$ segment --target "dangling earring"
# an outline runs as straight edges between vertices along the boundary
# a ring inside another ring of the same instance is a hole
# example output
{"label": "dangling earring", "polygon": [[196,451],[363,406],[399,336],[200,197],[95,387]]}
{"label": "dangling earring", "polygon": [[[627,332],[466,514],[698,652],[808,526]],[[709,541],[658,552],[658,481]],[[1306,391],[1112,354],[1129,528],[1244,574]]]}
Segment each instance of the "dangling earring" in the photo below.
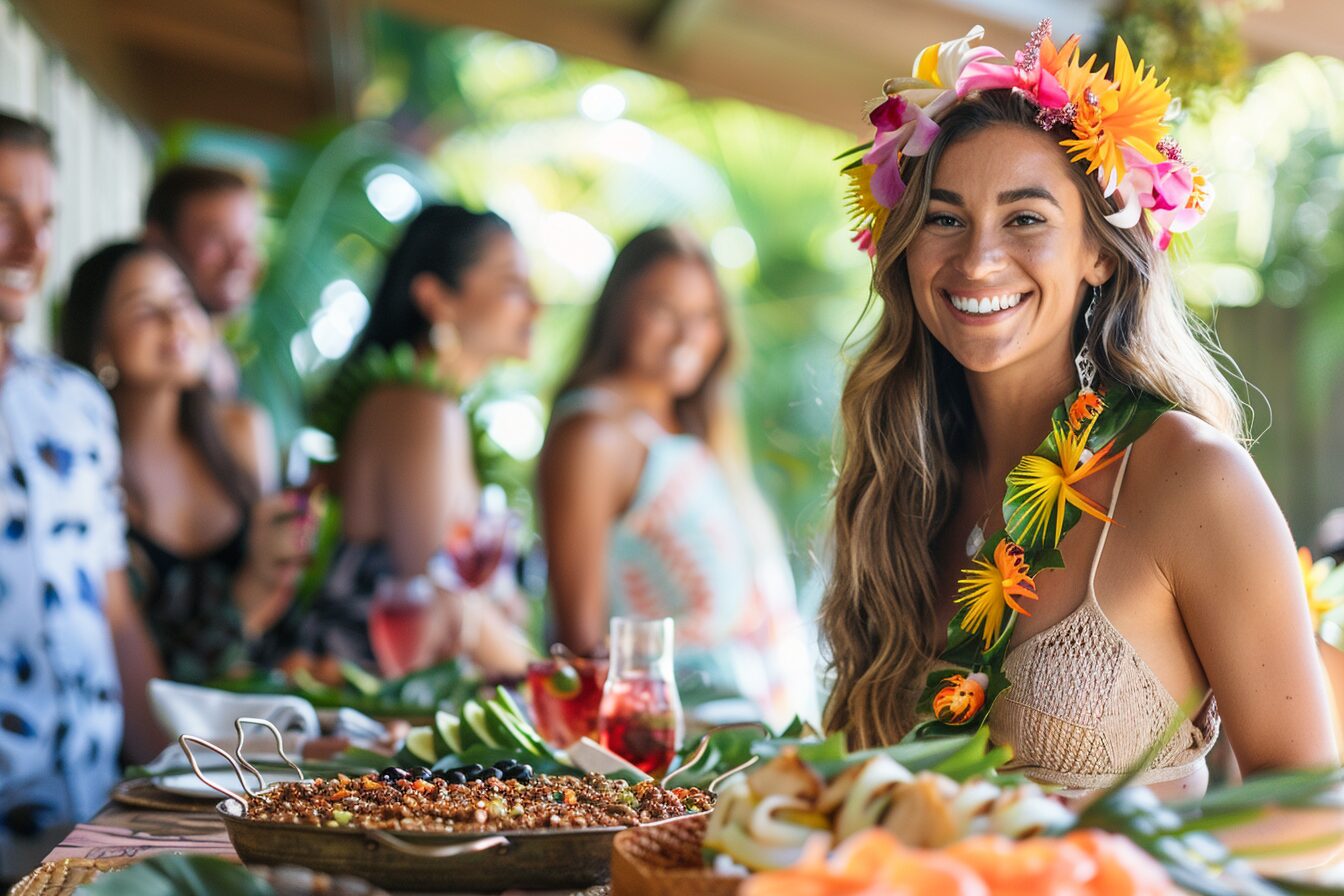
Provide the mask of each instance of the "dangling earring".
{"label": "dangling earring", "polygon": [[1075,365],[1081,392],[1093,392],[1098,369],[1089,348],[1089,340],[1090,332],[1098,304],[1101,296],[1101,286],[1093,285],[1084,316],[1084,325],[1085,329],[1081,347],[1075,358]]}
{"label": "dangling earring", "polygon": [[119,371],[108,357],[102,355],[102,359],[95,359],[96,377],[101,384],[109,391],[117,385],[120,378]]}
{"label": "dangling earring", "polygon": [[455,360],[461,351],[461,341],[457,329],[451,321],[441,320],[432,325],[429,334],[429,341],[437,357],[448,364]]}

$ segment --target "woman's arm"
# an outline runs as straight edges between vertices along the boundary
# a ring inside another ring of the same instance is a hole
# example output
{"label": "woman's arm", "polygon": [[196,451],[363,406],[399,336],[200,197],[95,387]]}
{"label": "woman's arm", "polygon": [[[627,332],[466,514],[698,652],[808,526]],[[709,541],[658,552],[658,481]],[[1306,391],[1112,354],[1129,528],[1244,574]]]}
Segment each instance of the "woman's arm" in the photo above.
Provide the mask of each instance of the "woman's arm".
{"label": "woman's arm", "polygon": [[158,754],[168,742],[168,738],[158,725],[151,712],[147,687],[150,679],[165,677],[159,653],[132,598],[125,570],[118,569],[107,572],[104,610],[113,641],[121,684],[124,718],[123,753],[130,762],[145,763]]}
{"label": "woman's arm", "polygon": [[279,486],[272,427],[268,416],[257,406],[242,401],[220,407],[219,418],[226,441],[237,462],[251,478],[260,497],[249,509],[248,546],[246,557],[233,582],[233,596],[241,615],[244,634],[252,638],[261,635],[283,614],[293,597],[293,587],[312,550],[313,526],[297,495],[277,492]]}
{"label": "woman's arm", "polygon": [[538,486],[542,534],[548,557],[548,573],[556,638],[578,654],[590,655],[603,644],[608,629],[608,604],[605,592],[610,528],[632,498],[647,451],[623,426],[592,414],[565,420],[550,431],[539,461]]}
{"label": "woman's arm", "polygon": [[[1163,518],[1159,565],[1167,575],[1190,638],[1218,702],[1226,733],[1244,775],[1275,769],[1331,767],[1338,764],[1322,667],[1310,626],[1302,579],[1291,534],[1271,494],[1246,450],[1190,417],[1168,414],[1156,455],[1165,459],[1167,484],[1182,521]],[[1281,812],[1228,832],[1223,839],[1233,848],[1317,842],[1317,848],[1272,863],[1256,863],[1268,870],[1307,867],[1328,860],[1344,839],[1344,811]]]}

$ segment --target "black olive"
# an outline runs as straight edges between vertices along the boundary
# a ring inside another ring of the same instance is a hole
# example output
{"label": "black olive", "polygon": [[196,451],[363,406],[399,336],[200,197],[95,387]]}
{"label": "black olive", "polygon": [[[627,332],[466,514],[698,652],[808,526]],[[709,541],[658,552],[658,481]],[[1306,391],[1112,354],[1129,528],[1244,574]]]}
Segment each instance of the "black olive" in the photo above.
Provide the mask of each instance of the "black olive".
{"label": "black olive", "polygon": [[533,771],[530,765],[524,764],[518,764],[504,771],[504,780],[516,780],[522,782],[530,780],[533,775]]}
{"label": "black olive", "polygon": [[404,780],[410,777],[409,773],[405,770],[397,767],[387,767],[380,773],[380,778],[387,781],[395,781]]}
{"label": "black olive", "polygon": [[492,779],[499,780],[503,778],[503,772],[499,769],[494,767],[490,767],[482,770],[477,777],[477,780],[485,780]]}
{"label": "black olive", "polygon": [[457,769],[460,771],[469,779],[475,778],[479,776],[483,770],[483,766],[477,763]]}
{"label": "black olive", "polygon": [[466,784],[467,778],[463,772],[459,770],[454,770],[446,773],[446,780],[451,784]]}
{"label": "black olive", "polygon": [[506,771],[510,768],[517,766],[519,764],[517,760],[512,758],[506,758],[498,761],[493,764],[493,767],[502,771]]}
{"label": "black olive", "polygon": [[413,779],[424,780],[428,780],[434,776],[430,769],[423,767],[415,767],[408,770],[408,775]]}

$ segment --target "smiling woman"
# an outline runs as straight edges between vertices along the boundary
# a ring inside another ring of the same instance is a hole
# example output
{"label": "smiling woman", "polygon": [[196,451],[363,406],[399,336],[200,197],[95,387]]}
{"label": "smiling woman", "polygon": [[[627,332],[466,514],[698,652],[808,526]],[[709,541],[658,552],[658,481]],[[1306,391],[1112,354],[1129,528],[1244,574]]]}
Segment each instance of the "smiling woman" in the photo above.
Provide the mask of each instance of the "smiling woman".
{"label": "smiling woman", "polygon": [[[929,48],[912,78],[888,82],[888,98],[871,113],[878,139],[851,171],[863,246],[875,252],[874,288],[882,301],[881,319],[847,381],[843,402],[845,448],[836,494],[836,564],[822,612],[837,677],[826,722],[862,746],[893,742],[919,724],[922,732],[988,723],[993,740],[1014,748],[1013,768],[1081,796],[1116,783],[1140,758],[1149,757],[1138,780],[1171,797],[1201,794],[1208,779],[1203,760],[1223,720],[1243,771],[1332,764],[1336,757],[1292,543],[1281,513],[1242,446],[1239,407],[1175,294],[1161,249],[1205,196],[1161,122],[1169,96],[1120,46],[1113,83],[1079,64],[1073,41],[1057,52],[1043,27],[1011,66],[991,63],[965,40]],[[984,677],[985,697],[951,715],[937,713],[947,682],[973,673]],[[1159,168],[1185,185],[1178,204],[1151,175]]]}

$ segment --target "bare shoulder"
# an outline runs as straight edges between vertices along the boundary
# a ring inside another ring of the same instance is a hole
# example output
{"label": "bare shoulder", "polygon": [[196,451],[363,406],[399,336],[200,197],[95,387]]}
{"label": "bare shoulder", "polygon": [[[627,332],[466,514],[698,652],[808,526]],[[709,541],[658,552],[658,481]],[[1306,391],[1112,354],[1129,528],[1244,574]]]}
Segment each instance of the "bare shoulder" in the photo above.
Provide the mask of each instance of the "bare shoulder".
{"label": "bare shoulder", "polygon": [[1249,497],[1261,492],[1268,496],[1267,488],[1248,451],[1236,440],[1195,416],[1184,412],[1172,411],[1160,416],[1135,443],[1127,481],[1134,492],[1181,503],[1235,501],[1238,496]]}
{"label": "bare shoulder", "polygon": [[258,479],[264,488],[271,484],[267,481],[274,462],[274,431],[271,419],[265,410],[258,405],[242,400],[219,403],[214,410],[215,418],[229,451],[245,469]]}
{"label": "bare shoulder", "polygon": [[574,414],[554,423],[547,435],[540,459],[539,482],[543,492],[554,496],[579,492],[594,498],[599,491],[608,497],[602,503],[623,508],[634,493],[646,456],[646,448],[625,424],[601,413],[583,412]]}
{"label": "bare shoulder", "polygon": [[1172,411],[1159,418],[1135,444],[1126,482],[1128,513],[1153,556],[1173,579],[1186,578],[1187,567],[1224,556],[1231,545],[1264,545],[1291,544],[1283,514],[1248,451],[1234,439],[1190,414]]}
{"label": "bare shoulder", "polygon": [[619,471],[629,466],[632,459],[637,461],[642,458],[643,446],[626,425],[604,414],[592,412],[582,412],[570,415],[553,424],[547,435],[543,450],[542,463],[546,466],[558,465],[570,469],[576,464]]}
{"label": "bare shoulder", "polygon": [[353,445],[374,440],[381,448],[395,450],[399,447],[441,445],[458,437],[465,438],[467,427],[465,417],[458,403],[450,396],[431,390],[412,386],[388,385],[374,388],[361,401],[350,422],[346,440]]}

